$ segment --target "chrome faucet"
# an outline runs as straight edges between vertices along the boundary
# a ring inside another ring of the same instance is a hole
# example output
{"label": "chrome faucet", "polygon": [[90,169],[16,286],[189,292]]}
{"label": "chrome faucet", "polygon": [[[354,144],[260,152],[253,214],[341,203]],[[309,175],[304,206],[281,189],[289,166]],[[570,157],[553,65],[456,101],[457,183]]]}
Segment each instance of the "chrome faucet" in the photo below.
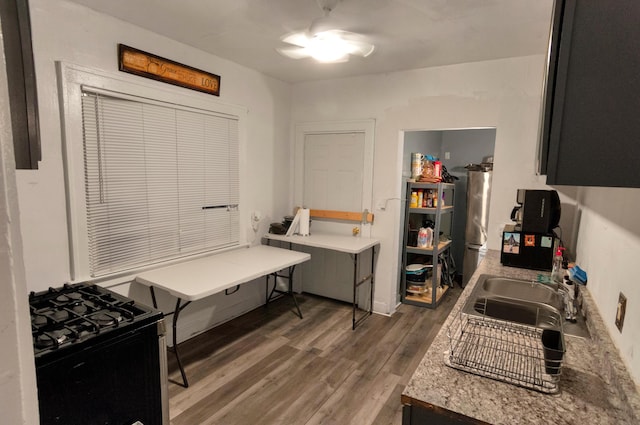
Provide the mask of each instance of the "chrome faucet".
{"label": "chrome faucet", "polygon": [[[575,305],[575,302],[577,287],[571,280],[567,280],[560,282],[549,279],[548,276],[546,280],[541,280],[541,276],[539,274],[537,283],[547,286],[562,297],[560,309],[564,312],[565,319],[575,323],[576,319],[577,309]],[[537,281],[532,280],[532,284]]]}
{"label": "chrome faucet", "polygon": [[565,315],[565,319],[575,323],[576,320],[576,315],[577,311],[575,304],[575,299],[577,287],[572,281],[566,279],[562,282],[557,284],[557,291],[562,295],[564,311]]}

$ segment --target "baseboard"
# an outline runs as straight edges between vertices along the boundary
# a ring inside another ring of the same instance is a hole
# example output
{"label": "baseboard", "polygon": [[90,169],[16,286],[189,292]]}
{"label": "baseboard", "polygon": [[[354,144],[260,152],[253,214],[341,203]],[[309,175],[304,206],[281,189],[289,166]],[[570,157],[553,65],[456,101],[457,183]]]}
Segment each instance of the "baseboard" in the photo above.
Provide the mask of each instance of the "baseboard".
{"label": "baseboard", "polygon": [[378,301],[374,301],[373,308],[373,312],[379,314],[387,316],[391,316],[395,311],[395,309],[391,311],[388,304]]}

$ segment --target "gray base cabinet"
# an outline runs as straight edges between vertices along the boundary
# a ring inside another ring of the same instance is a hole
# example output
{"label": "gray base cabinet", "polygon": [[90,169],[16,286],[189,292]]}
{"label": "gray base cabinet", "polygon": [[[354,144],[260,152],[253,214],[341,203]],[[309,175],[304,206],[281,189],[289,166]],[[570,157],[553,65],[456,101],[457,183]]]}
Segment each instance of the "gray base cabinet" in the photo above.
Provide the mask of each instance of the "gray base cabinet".
{"label": "gray base cabinet", "polygon": [[417,403],[416,405],[403,405],[402,425],[461,425],[463,424],[468,425],[472,424],[477,425],[488,425],[486,422],[480,421],[464,416],[459,415],[442,409],[428,408]]}

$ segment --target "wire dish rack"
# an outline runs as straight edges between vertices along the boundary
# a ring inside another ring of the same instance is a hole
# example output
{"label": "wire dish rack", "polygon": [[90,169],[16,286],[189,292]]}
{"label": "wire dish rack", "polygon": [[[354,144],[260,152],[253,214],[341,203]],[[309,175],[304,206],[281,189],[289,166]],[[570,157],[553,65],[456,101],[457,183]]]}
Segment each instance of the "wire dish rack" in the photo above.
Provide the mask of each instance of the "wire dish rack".
{"label": "wire dish rack", "polygon": [[[557,317],[546,309],[540,309],[546,317],[534,323],[544,323],[545,328],[493,318],[481,313],[485,311],[476,302],[472,313],[468,313],[469,308],[464,308],[457,314],[448,329],[449,350],[445,352],[445,364],[451,367],[482,376],[502,381],[544,393],[557,393],[559,389],[558,385],[564,353],[564,344],[561,315],[557,312]],[[548,327],[551,323],[557,325]]]}

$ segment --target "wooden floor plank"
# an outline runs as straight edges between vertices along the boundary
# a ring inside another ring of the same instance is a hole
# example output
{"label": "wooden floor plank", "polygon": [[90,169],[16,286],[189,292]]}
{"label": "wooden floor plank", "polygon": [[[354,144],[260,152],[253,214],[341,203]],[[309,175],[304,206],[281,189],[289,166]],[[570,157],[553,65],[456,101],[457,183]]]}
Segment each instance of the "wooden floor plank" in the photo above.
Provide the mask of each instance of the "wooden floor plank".
{"label": "wooden floor plank", "polygon": [[352,361],[344,359],[339,359],[333,363],[333,367],[324,371],[322,377],[309,385],[302,394],[297,394],[286,409],[282,411],[271,421],[269,416],[265,416],[265,423],[276,425],[305,424],[324,404],[343,383],[350,374],[354,372],[357,365]]}
{"label": "wooden floor plank", "polygon": [[230,381],[211,392],[200,398],[198,402],[186,409],[183,408],[181,413],[176,417],[172,419],[172,424],[178,425],[185,424],[183,425],[204,424],[212,416],[225,408],[246,391],[250,389],[258,382],[297,352],[297,350],[285,345],[259,361],[243,372],[235,379]]}
{"label": "wooden floor plank", "polygon": [[297,394],[304,385],[304,380],[299,378],[302,373],[310,374],[314,369],[312,365],[317,356],[311,352],[299,351],[287,360],[284,360],[280,367],[275,369],[260,380],[256,380],[252,386],[229,403],[222,409],[208,419],[199,423],[203,425],[216,424],[253,424],[264,423],[262,418],[270,412],[279,410],[288,405],[292,393]]}
{"label": "wooden floor plank", "polygon": [[389,395],[383,406],[382,406],[374,420],[370,422],[366,422],[374,425],[401,425],[401,410],[398,409],[398,401],[405,387],[405,384],[397,384]]}
{"label": "wooden floor plank", "polygon": [[[296,296],[303,312],[303,319],[297,318],[291,297],[284,297],[271,303],[268,308],[261,307],[180,344],[179,348],[190,383],[190,388],[184,388],[170,381],[169,385],[171,425],[239,424],[284,425],[341,424],[401,424],[400,395],[444,321],[461,290],[457,288],[449,292],[440,306],[433,310],[402,304],[393,316],[371,315],[355,331],[351,329],[351,304],[306,294]],[[180,377],[173,353],[168,353],[171,379],[178,382]]]}
{"label": "wooden floor plank", "polygon": [[[190,381],[190,386],[188,390],[178,386],[173,386],[174,392],[170,399],[170,406],[171,410],[176,412],[196,403],[222,386],[235,379],[239,379],[239,376],[252,366],[259,363],[263,359],[287,344],[289,342],[285,338],[279,337],[266,340],[264,343],[247,350],[243,350],[243,347],[237,347],[237,352],[228,354],[222,353],[217,356],[211,356],[210,363],[216,367],[205,375],[195,374],[195,376],[189,375]],[[226,360],[225,358],[233,354],[233,359]],[[193,369],[191,367],[188,372],[193,373]]]}

